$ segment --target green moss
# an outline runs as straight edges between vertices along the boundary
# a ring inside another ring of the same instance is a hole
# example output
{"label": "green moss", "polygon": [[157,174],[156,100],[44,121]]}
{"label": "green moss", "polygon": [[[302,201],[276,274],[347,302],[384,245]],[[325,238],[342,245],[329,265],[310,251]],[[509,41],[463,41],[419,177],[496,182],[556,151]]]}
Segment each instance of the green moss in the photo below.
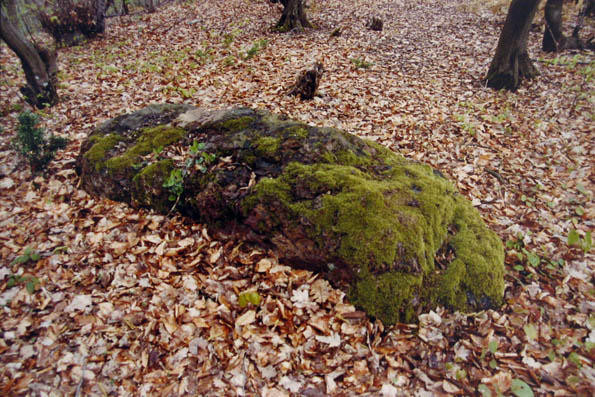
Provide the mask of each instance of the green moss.
{"label": "green moss", "polygon": [[[380,179],[353,166],[336,164],[308,164],[290,163],[279,178],[262,178],[254,188],[253,195],[244,201],[246,213],[258,203],[279,202],[288,213],[278,214],[295,222],[308,218],[310,236],[322,249],[330,241],[340,241],[336,254],[339,261],[349,264],[358,276],[350,294],[352,301],[387,324],[397,321],[410,321],[414,311],[402,309],[415,300],[424,299],[423,306],[431,307],[442,304],[462,310],[469,309],[469,292],[478,300],[488,296],[495,304],[503,292],[503,270],[494,272],[493,263],[503,263],[503,247],[493,232],[486,229],[478,214],[466,200],[457,194],[451,183],[433,173],[432,168],[423,164],[407,163],[391,171],[393,177]],[[435,276],[434,256],[447,239],[448,227],[454,223],[459,231],[450,241],[457,257],[441,275]],[[373,159],[339,155],[337,161],[368,165]],[[298,196],[295,186],[300,186],[317,197],[308,200]],[[426,290],[431,282],[436,287],[430,295]],[[397,164],[402,160],[396,159],[392,163]]]}
{"label": "green moss", "polygon": [[85,153],[84,157],[95,166],[96,171],[100,171],[105,165],[105,160],[107,155],[109,151],[115,148],[117,144],[123,140],[122,136],[115,134],[109,134],[101,136],[97,135],[91,137],[89,141],[93,144],[91,148]]}
{"label": "green moss", "polygon": [[[495,233],[487,229],[471,204],[464,198],[459,196],[453,220],[458,232],[449,239],[449,244],[453,247],[456,257],[450,264],[446,272],[438,278],[439,286],[437,300],[443,304],[464,309],[469,309],[469,301],[470,297],[478,307],[488,306],[497,306],[501,304],[504,291],[504,267],[496,267],[493,263],[504,263],[504,255],[501,242]],[[460,284],[466,287],[460,289]],[[481,302],[487,299],[491,301]]]}
{"label": "green moss", "polygon": [[365,309],[368,314],[372,316],[380,319],[386,324],[393,324],[399,322],[411,322],[415,320],[414,300],[420,298],[423,276],[396,272],[390,272],[375,276],[371,275],[365,268],[360,274],[358,279],[352,288],[349,294],[350,301],[354,304]]}
{"label": "green moss", "polygon": [[217,128],[222,128],[230,132],[236,132],[247,128],[251,124],[256,120],[252,116],[244,116],[230,119],[225,121],[223,121],[217,124]]}
{"label": "green moss", "polygon": [[171,203],[168,198],[169,194],[166,190],[162,188],[163,183],[175,166],[173,160],[168,159],[155,162],[145,167],[139,173],[135,175],[132,181],[134,187],[132,197],[133,201],[138,205],[154,208],[159,212],[167,212],[171,207]]}
{"label": "green moss", "polygon": [[280,156],[279,155],[280,139],[272,137],[260,137],[254,142],[255,148],[255,154],[258,156],[273,160],[278,160]]}
{"label": "green moss", "polygon": [[180,128],[165,126],[156,126],[158,127],[147,128],[140,130],[136,139],[136,143],[119,156],[116,156],[108,160],[105,165],[109,172],[113,173],[120,172],[129,168],[139,162],[141,156],[149,154],[154,150],[161,149],[166,146],[179,141],[184,137],[185,131]]}
{"label": "green moss", "polygon": [[289,23],[285,23],[285,24],[281,26],[277,26],[273,29],[280,33],[285,33],[291,30]]}
{"label": "green moss", "polygon": [[304,139],[308,137],[308,131],[305,125],[294,125],[283,129],[283,134],[288,137],[294,137],[302,139]]}

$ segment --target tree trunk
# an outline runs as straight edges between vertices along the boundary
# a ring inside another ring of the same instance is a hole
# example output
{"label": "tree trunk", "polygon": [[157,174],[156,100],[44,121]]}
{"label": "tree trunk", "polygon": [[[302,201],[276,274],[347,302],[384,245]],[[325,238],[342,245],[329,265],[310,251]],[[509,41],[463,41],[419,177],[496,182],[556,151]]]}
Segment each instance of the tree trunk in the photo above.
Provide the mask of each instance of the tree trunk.
{"label": "tree trunk", "polygon": [[[25,97],[28,103],[38,108],[42,108],[56,104],[58,101],[58,96],[56,90],[56,79],[57,69],[55,52],[36,46],[25,39],[1,10],[0,12],[0,38],[5,41],[9,48],[16,53],[20,60],[26,77],[27,85],[21,88],[21,92]],[[5,4],[13,0],[0,0],[0,5]]]}
{"label": "tree trunk", "polygon": [[547,0],[544,11],[545,21],[545,29],[542,44],[542,50],[546,52],[556,52],[562,50],[566,41],[566,37],[562,34],[562,20],[563,0]]}
{"label": "tree trunk", "polygon": [[282,2],[284,8],[283,13],[276,27],[281,32],[286,32],[295,29],[300,31],[306,28],[311,28],[312,26],[307,19],[302,0],[287,0]]}
{"label": "tree trunk", "polygon": [[106,0],[95,0],[96,13],[95,17],[96,25],[96,33],[101,34],[105,33],[105,15],[107,10],[108,4]]}
{"label": "tree trunk", "polygon": [[588,16],[592,17],[595,16],[595,0],[585,0],[586,4],[586,6],[585,15]]}
{"label": "tree trunk", "polygon": [[19,25],[19,20],[18,13],[15,1],[6,1],[4,2],[0,1],[0,4],[4,4],[5,7],[8,14],[8,17],[11,23],[18,27]]}
{"label": "tree trunk", "polygon": [[530,27],[538,7],[540,0],[513,0],[508,11],[507,17],[499,39],[496,51],[489,68],[485,81],[487,86],[492,88],[499,89],[505,88],[514,91],[518,88],[523,79],[530,79],[538,75],[538,71],[533,65],[527,52],[527,43]]}

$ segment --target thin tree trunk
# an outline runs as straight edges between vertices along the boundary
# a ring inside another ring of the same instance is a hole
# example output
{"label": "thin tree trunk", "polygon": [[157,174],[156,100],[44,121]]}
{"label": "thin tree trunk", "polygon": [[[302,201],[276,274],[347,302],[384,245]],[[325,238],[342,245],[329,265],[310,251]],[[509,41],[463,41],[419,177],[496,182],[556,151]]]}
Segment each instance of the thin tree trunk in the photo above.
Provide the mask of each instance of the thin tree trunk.
{"label": "thin tree trunk", "polygon": [[542,50],[546,52],[556,52],[563,49],[567,38],[562,34],[562,20],[563,0],[547,0],[546,3],[544,12],[545,20],[545,28],[542,43]]}
{"label": "thin tree trunk", "polygon": [[106,0],[95,0],[96,12],[95,18],[96,24],[96,33],[101,34],[105,33],[105,16],[107,9],[108,5]]}
{"label": "thin tree trunk", "polygon": [[[21,88],[21,91],[25,97],[28,103],[36,107],[41,108],[50,105],[55,105],[58,101],[58,96],[56,90],[56,79],[57,69],[55,52],[35,46],[24,38],[18,30],[0,9],[0,38],[5,41],[9,48],[16,53],[20,60],[26,77],[27,86]],[[0,5],[5,4],[12,0],[0,0]]]}
{"label": "thin tree trunk", "polygon": [[538,71],[533,65],[527,53],[527,44],[530,27],[538,7],[540,0],[513,0],[508,11],[507,17],[499,39],[496,51],[491,63],[485,80],[488,87],[499,89],[505,88],[513,91],[517,89],[523,79],[530,79],[538,75]]}
{"label": "thin tree trunk", "polygon": [[281,1],[284,6],[283,13],[277,25],[277,29],[282,32],[290,31],[295,29],[300,31],[306,28],[311,28],[312,26],[307,19],[302,0],[287,0],[285,1]]}

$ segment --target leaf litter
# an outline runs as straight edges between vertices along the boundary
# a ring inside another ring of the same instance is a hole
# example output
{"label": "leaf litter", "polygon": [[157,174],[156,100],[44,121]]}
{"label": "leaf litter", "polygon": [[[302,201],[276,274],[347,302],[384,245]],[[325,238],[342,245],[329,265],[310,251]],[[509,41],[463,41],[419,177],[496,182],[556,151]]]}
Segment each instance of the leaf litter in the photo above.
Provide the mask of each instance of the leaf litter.
{"label": "leaf litter", "polygon": [[[20,105],[18,87],[24,80],[18,61],[5,45],[0,46],[3,86],[0,96],[4,131],[0,137],[0,394],[5,395],[260,395],[264,396],[385,395],[590,395],[595,385],[594,358],[595,328],[592,249],[587,245],[587,233],[593,230],[593,53],[547,55],[539,52],[540,32],[531,32],[530,49],[542,75],[513,93],[490,91],[479,83],[490,62],[505,14],[496,14],[472,1],[309,1],[308,15],[319,29],[304,33],[274,34],[270,30],[281,10],[265,1],[171,2],[155,13],[110,19],[106,36],[79,47],[61,49],[59,61],[61,103],[44,112],[44,128],[73,140],[56,158],[47,177],[33,177],[9,147]],[[211,109],[244,105],[281,112],[313,124],[338,127],[376,141],[433,166],[450,177],[507,244],[507,302],[500,310],[466,314],[440,309],[421,315],[419,324],[384,327],[350,305],[343,294],[309,272],[289,268],[264,249],[212,238],[208,228],[178,216],[166,217],[91,196],[80,190],[73,166],[81,142],[96,123],[154,102],[186,102]],[[283,95],[298,72],[321,59],[326,70],[316,99],[306,102]],[[384,19],[384,31],[372,33],[364,26],[373,15]],[[14,261],[29,248],[39,254],[39,260]],[[336,27],[342,27],[340,37],[329,37]],[[352,60],[366,62],[367,68],[358,68]],[[258,51],[246,56],[256,42]],[[594,33],[590,24],[583,34]]]}

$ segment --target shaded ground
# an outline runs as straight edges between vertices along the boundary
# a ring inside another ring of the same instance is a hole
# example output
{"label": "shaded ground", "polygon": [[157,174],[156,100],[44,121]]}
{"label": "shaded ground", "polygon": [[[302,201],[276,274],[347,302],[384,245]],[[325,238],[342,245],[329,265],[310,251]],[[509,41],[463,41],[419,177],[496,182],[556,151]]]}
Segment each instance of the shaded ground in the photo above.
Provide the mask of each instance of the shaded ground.
{"label": "shaded ground", "polygon": [[[266,2],[231,0],[169,5],[155,14],[111,19],[106,38],[60,52],[61,104],[45,112],[45,129],[71,137],[74,141],[52,166],[51,178],[31,177],[9,146],[20,103],[17,87],[23,80],[17,60],[4,45],[0,46],[2,73],[0,100],[4,131],[0,138],[0,331],[0,389],[2,395],[35,395],[53,390],[59,395],[174,395],[187,393],[209,395],[323,395],[472,394],[487,388],[509,395],[524,382],[537,394],[588,395],[594,386],[593,254],[567,244],[569,230],[593,231],[593,84],[593,54],[543,55],[539,50],[540,32],[531,34],[530,54],[539,59],[540,77],[514,94],[486,90],[478,82],[487,69],[505,15],[469,13],[454,1],[312,1],[308,16],[320,29],[300,35],[270,33],[280,10]],[[241,105],[270,109],[313,124],[339,127],[378,141],[412,158],[428,162],[449,176],[480,210],[486,221],[509,245],[506,305],[499,311],[465,315],[443,311],[422,315],[420,325],[401,325],[388,330],[363,318],[339,293],[309,273],[291,270],[260,249],[212,239],[205,228],[177,217],[167,218],[91,197],[79,189],[73,166],[80,142],[98,121],[163,100],[216,108]],[[326,70],[318,97],[308,103],[283,95],[297,72],[322,58]],[[36,264],[10,264],[28,245],[42,254]],[[238,293],[255,290],[263,298],[258,307],[238,305]],[[365,24],[372,15],[381,15],[385,22],[383,32],[366,31]],[[340,38],[328,38],[338,24],[344,27]]]}

